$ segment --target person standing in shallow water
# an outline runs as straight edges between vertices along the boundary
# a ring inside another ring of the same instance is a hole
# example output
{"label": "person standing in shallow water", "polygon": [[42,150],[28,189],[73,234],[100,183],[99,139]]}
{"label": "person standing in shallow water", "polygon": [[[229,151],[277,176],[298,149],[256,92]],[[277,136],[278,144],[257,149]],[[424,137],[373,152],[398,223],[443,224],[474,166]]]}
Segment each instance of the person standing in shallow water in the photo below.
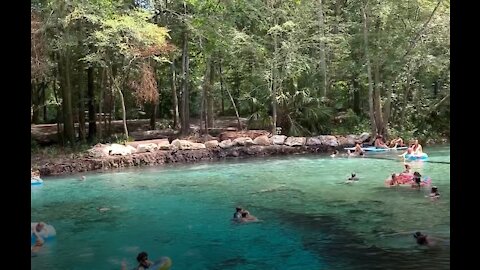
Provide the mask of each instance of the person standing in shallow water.
{"label": "person standing in shallow water", "polygon": [[412,183],[412,187],[415,188],[416,188],[420,189],[421,185],[421,174],[419,172],[415,172],[414,171],[413,178],[414,183]]}

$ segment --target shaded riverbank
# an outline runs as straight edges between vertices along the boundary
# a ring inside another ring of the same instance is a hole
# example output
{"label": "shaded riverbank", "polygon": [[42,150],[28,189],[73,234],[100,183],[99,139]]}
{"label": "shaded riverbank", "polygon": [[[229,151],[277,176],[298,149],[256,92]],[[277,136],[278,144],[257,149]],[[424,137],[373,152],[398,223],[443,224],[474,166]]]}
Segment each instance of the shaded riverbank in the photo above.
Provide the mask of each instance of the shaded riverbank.
{"label": "shaded riverbank", "polygon": [[38,160],[32,163],[32,168],[40,170],[41,176],[52,176],[77,173],[98,170],[107,170],[137,166],[156,166],[171,163],[191,163],[201,161],[212,161],[235,157],[240,158],[298,154],[317,153],[327,153],[333,151],[334,148],[343,149],[344,146],[333,147],[325,145],[303,146],[293,146],[279,145],[261,146],[253,145],[251,146],[238,146],[225,149],[220,148],[189,150],[160,150],[153,152],[139,153],[123,156],[110,156],[95,158],[84,155],[59,157],[51,160],[47,159]]}

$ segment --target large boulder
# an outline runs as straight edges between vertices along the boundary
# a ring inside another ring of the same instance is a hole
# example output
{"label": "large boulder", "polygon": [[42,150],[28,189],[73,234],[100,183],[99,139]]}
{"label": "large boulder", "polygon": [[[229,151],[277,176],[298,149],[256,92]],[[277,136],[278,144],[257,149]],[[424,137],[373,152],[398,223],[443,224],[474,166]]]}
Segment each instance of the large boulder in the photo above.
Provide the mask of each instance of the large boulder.
{"label": "large boulder", "polygon": [[259,136],[266,135],[268,136],[270,134],[268,131],[262,130],[248,130],[244,131],[230,131],[222,132],[219,136],[219,140],[222,141],[230,139],[232,141],[240,137],[248,137],[252,139],[252,140]]}
{"label": "large boulder", "polygon": [[191,149],[193,150],[206,149],[206,148],[205,144],[201,143],[192,143]]}
{"label": "large boulder", "polygon": [[371,135],[369,134],[371,133],[365,132],[361,134],[357,137],[357,140],[361,142],[362,143],[370,139]]}
{"label": "large boulder", "polygon": [[215,148],[219,146],[219,142],[216,140],[212,140],[205,142],[205,144],[206,148]]}
{"label": "large boulder", "polygon": [[321,135],[317,137],[320,141],[321,141],[322,145],[332,146],[334,147],[339,145],[336,137],[332,135]]}
{"label": "large boulder", "polygon": [[166,140],[161,140],[163,141],[158,142],[158,149],[161,150],[169,150],[173,147],[172,146],[169,142],[167,138]]}
{"label": "large boulder", "polygon": [[271,145],[271,143],[268,137],[269,136],[263,135],[261,136],[259,136],[254,139],[253,142],[256,145]]}
{"label": "large boulder", "polygon": [[337,136],[336,137],[337,141],[339,145],[350,145],[354,144],[356,140],[356,136],[352,135],[347,135],[346,137],[341,135]]}
{"label": "large boulder", "polygon": [[90,157],[96,158],[100,158],[109,156],[109,146],[104,144],[97,144],[92,148],[86,151]]}
{"label": "large boulder", "polygon": [[227,140],[222,141],[219,143],[219,147],[223,149],[232,148],[230,147],[234,146],[231,140],[229,139]]}
{"label": "large boulder", "polygon": [[306,145],[308,146],[321,145],[321,140],[317,137],[309,137],[308,139],[307,137]]}
{"label": "large boulder", "polygon": [[181,150],[191,150],[193,147],[193,143],[189,141],[185,140],[182,140],[176,139],[171,143],[174,148]]}
{"label": "large boulder", "polygon": [[273,136],[269,138],[270,142],[273,144],[278,145],[282,145],[284,144],[286,139],[287,139],[287,136],[283,135],[273,135]]}
{"label": "large boulder", "polygon": [[241,137],[234,139],[233,142],[232,142],[234,146],[244,146],[253,145],[253,140],[251,138],[247,137]]}
{"label": "large boulder", "polygon": [[137,153],[153,152],[157,150],[158,150],[158,145],[154,143],[145,143],[143,144],[139,144],[136,149],[137,149]]}
{"label": "large boulder", "polygon": [[288,137],[285,142],[285,145],[290,146],[301,146],[305,145],[306,141],[306,138],[304,137]]}
{"label": "large boulder", "polygon": [[134,147],[130,145],[127,145],[126,148],[127,151],[130,151],[131,154],[137,153],[137,148]]}
{"label": "large boulder", "polygon": [[113,144],[108,147],[107,147],[109,155],[120,155],[124,156],[132,154],[130,148],[127,148],[126,146],[118,144]]}

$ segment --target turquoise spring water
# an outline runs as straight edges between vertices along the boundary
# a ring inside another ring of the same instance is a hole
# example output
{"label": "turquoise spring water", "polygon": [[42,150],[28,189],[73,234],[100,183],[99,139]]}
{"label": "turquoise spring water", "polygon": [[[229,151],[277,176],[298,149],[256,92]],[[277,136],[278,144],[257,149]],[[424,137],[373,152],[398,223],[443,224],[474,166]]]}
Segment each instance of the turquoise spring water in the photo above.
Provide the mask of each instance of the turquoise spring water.
{"label": "turquoise spring water", "polygon": [[[450,152],[448,146],[426,148],[432,162],[412,162],[412,168],[431,178],[441,193],[440,201],[432,201],[424,196],[428,194],[428,188],[418,191],[407,187],[385,188],[384,181],[391,173],[403,171],[403,162],[393,153],[372,154],[365,158],[330,157],[326,155],[310,155],[241,160],[229,160],[219,162],[124,170],[116,172],[88,174],[86,181],[78,181],[79,177],[46,178],[43,186],[31,188],[31,215],[32,223],[41,220],[53,225],[57,232],[57,237],[46,244],[37,256],[31,258],[31,269],[120,269],[121,260],[126,260],[130,268],[134,266],[136,254],[145,249],[152,259],[168,255],[173,261],[172,270],[195,269],[234,269],[238,270],[257,269],[450,269]],[[233,224],[230,220],[237,205],[243,206],[263,222],[248,224]],[[411,234],[418,230],[445,240],[435,248],[418,247]],[[349,184],[342,183],[354,170],[360,179],[357,183]],[[108,211],[98,211],[102,207],[109,207]]]}

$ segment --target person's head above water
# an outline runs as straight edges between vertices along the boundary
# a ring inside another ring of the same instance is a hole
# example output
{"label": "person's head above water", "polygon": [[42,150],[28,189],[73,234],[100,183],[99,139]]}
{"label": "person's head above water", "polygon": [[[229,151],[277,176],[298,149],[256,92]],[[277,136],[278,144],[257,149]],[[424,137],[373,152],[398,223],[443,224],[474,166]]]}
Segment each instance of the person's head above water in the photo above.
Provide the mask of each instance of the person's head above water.
{"label": "person's head above water", "polygon": [[431,193],[437,193],[438,192],[438,188],[436,186],[432,186],[431,191]]}
{"label": "person's head above water", "polygon": [[243,210],[244,209],[240,207],[236,207],[236,211],[238,212]]}
{"label": "person's head above water", "polygon": [[352,172],[351,175],[352,178],[356,177],[356,173],[354,172]]}
{"label": "person's head above water", "polygon": [[411,166],[409,164],[405,164],[404,166],[406,170],[412,169],[411,168]]}
{"label": "person's head above water", "polygon": [[421,232],[415,232],[417,233],[413,233],[415,234],[413,235],[416,240],[418,244],[423,245],[428,243],[427,239],[427,235],[423,235]]}
{"label": "person's head above water", "polygon": [[416,177],[420,178],[421,176],[422,175],[418,172],[414,172],[413,176],[414,175]]}
{"label": "person's head above water", "polygon": [[244,218],[247,217],[248,213],[249,212],[243,212],[242,214],[242,218],[243,216]]}
{"label": "person's head above water", "polygon": [[147,253],[143,251],[144,252],[140,252],[137,256],[137,258],[136,258],[139,263],[142,264],[148,260],[148,255]]}
{"label": "person's head above water", "polygon": [[45,224],[44,222],[38,222],[35,228],[36,228],[37,232],[39,232],[44,228]]}

